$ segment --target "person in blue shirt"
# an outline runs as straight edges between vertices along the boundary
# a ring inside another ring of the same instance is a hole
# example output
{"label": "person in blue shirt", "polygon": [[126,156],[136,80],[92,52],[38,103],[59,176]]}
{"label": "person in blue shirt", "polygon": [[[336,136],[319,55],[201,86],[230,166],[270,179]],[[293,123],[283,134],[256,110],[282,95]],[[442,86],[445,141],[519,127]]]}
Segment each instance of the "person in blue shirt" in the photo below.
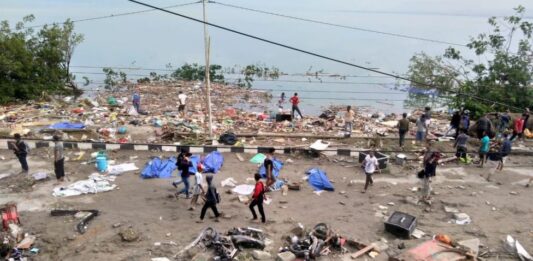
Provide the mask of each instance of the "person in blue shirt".
{"label": "person in blue shirt", "polygon": [[133,105],[133,106],[137,112],[138,113],[142,112],[140,110],[141,97],[138,90],[136,90],[133,95],[132,101]]}
{"label": "person in blue shirt", "polygon": [[479,151],[480,163],[480,168],[483,168],[484,162],[485,164],[487,160],[487,156],[490,148],[490,139],[487,133],[487,131],[483,131],[482,133],[481,144]]}

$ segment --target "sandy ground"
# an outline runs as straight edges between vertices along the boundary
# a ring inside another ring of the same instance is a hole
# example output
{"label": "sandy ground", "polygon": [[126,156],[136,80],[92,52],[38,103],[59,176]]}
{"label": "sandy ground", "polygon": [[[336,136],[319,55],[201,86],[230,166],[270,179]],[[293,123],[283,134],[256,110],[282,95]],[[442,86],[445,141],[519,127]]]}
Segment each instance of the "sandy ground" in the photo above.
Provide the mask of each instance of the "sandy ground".
{"label": "sandy ground", "polygon": [[[483,245],[481,252],[491,250],[496,253],[487,260],[507,260],[502,249],[502,241],[508,233],[518,239],[529,252],[533,251],[533,206],[530,201],[533,188],[526,189],[523,185],[532,175],[533,159],[525,157],[513,157],[503,172],[495,174],[491,183],[479,175],[487,173],[496,166],[488,166],[484,169],[452,163],[439,167],[437,177],[433,185],[436,193],[432,206],[425,204],[416,205],[405,201],[405,196],[418,196],[410,189],[421,185],[415,175],[417,168],[392,166],[387,173],[375,175],[375,184],[367,194],[360,194],[364,177],[354,158],[349,158],[337,163],[323,159],[312,159],[296,155],[289,157],[295,162],[286,164],[281,175],[293,181],[301,180],[306,169],[316,166],[325,170],[335,186],[335,192],[325,192],[317,196],[305,182],[300,191],[290,191],[286,197],[279,192],[272,192],[273,202],[266,207],[267,225],[251,224],[248,207],[238,201],[236,196],[224,193],[228,189],[220,187],[220,181],[228,177],[233,177],[240,183],[245,183],[247,178],[251,178],[257,166],[246,161],[253,155],[243,154],[246,162],[240,162],[234,154],[225,154],[225,162],[222,171],[215,175],[215,180],[223,198],[219,208],[226,215],[218,224],[208,218],[204,224],[196,224],[200,210],[187,211],[189,200],[172,198],[175,189],[170,185],[172,179],[141,180],[138,171],[126,173],[117,178],[118,190],[92,195],[85,195],[67,198],[53,198],[52,193],[54,179],[32,185],[22,182],[22,175],[14,175],[0,180],[0,203],[14,201],[18,203],[21,214],[21,221],[26,232],[37,235],[35,246],[42,251],[31,260],[149,260],[153,257],[172,257],[205,227],[212,226],[221,232],[233,227],[252,225],[264,229],[274,245],[270,248],[273,254],[283,242],[281,238],[298,222],[310,227],[320,222],[326,222],[340,234],[368,243],[385,238],[391,250],[398,250],[397,245],[403,241],[409,248],[437,233],[446,234],[457,240],[478,237]],[[418,228],[429,236],[423,239],[401,240],[384,231],[383,220],[394,211],[402,211],[418,217]],[[50,217],[50,210],[57,207],[79,209],[97,209],[102,212],[90,223],[88,231],[82,236],[75,231],[76,221],[69,217]],[[151,156],[172,154],[153,152],[111,152],[110,157],[119,163],[134,162],[141,168]],[[65,165],[70,182],[85,178],[96,170],[94,166],[70,161]],[[45,149],[33,150],[29,159],[32,172],[42,169],[53,171]],[[443,212],[444,205],[455,207],[472,217],[472,223],[464,226],[449,223],[453,214]],[[20,166],[10,151],[0,151],[5,160],[0,161],[0,173],[17,173]],[[130,226],[140,232],[140,240],[133,242],[123,242],[117,232]],[[389,251],[380,255],[376,260],[385,260],[395,251]],[[320,260],[341,260],[340,256],[328,256]],[[137,159],[130,161],[131,155],[138,155]],[[387,210],[380,209],[379,205],[388,206]],[[282,159],[290,158],[285,155],[278,155]],[[172,240],[176,245],[164,244]],[[350,180],[356,180],[355,185],[350,185]],[[112,227],[117,223],[123,224],[117,228]],[[155,246],[155,242],[162,242],[161,246]]]}

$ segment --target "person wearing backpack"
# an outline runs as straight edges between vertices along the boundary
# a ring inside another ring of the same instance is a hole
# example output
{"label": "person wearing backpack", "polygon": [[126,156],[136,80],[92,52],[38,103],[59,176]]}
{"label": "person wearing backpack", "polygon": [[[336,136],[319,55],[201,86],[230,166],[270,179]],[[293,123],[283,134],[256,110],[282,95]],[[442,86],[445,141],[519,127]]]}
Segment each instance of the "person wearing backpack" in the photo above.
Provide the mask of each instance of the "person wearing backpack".
{"label": "person wearing backpack", "polygon": [[257,220],[257,216],[254,207],[257,206],[260,214],[261,216],[261,222],[265,224],[266,220],[263,207],[265,188],[264,184],[260,181],[261,177],[262,176],[258,173],[254,174],[254,178],[256,182],[254,190],[252,196],[252,200],[249,206],[253,216],[252,220],[254,221]]}
{"label": "person wearing backpack", "polygon": [[23,171],[22,172],[28,173],[29,171],[29,167],[27,161],[27,156],[29,152],[30,149],[27,143],[21,139],[21,135],[19,133],[15,133],[17,134],[14,134],[15,142],[12,147],[12,148],[20,163]]}
{"label": "person wearing backpack", "polygon": [[203,206],[201,211],[200,220],[197,221],[197,223],[202,223],[208,208],[211,208],[215,216],[215,222],[219,222],[218,216],[219,218],[220,214],[221,213],[219,213],[216,205],[220,203],[220,196],[217,191],[212,181],[213,181],[213,176],[209,175],[206,179],[208,186],[205,197],[205,201],[204,206]]}

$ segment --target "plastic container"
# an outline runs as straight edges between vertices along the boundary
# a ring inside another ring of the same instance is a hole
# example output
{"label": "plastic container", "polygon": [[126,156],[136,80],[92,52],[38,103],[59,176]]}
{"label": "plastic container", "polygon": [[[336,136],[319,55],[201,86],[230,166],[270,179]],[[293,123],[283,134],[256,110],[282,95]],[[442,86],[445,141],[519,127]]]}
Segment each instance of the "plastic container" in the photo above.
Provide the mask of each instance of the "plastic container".
{"label": "plastic container", "polygon": [[108,166],[107,157],[101,155],[96,157],[96,166],[99,172],[105,172],[107,170]]}

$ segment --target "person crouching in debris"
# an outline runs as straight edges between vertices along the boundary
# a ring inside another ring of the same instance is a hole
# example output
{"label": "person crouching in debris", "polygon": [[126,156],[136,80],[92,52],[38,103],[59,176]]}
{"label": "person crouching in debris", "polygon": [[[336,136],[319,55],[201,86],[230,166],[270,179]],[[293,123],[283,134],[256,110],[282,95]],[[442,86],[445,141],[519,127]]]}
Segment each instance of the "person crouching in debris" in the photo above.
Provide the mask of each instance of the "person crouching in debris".
{"label": "person crouching in debris", "polygon": [[265,188],[263,183],[261,181],[261,176],[258,172],[254,176],[254,178],[256,182],[254,190],[252,196],[252,200],[249,206],[253,216],[252,220],[255,221],[257,220],[257,215],[254,209],[255,206],[257,206],[260,214],[261,216],[261,222],[264,223],[266,222],[263,206]]}
{"label": "person crouching in debris", "polygon": [[221,213],[219,213],[216,205],[221,202],[220,201],[220,197],[212,181],[213,181],[213,176],[209,175],[206,179],[208,186],[206,193],[204,206],[203,206],[201,211],[200,220],[197,221],[197,223],[202,223],[208,208],[211,208],[215,216],[215,222],[219,222],[218,216],[219,218],[220,214]]}
{"label": "person crouching in debris", "polygon": [[64,151],[63,142],[61,142],[61,139],[59,135],[55,135],[53,136],[54,144],[54,169],[56,177],[58,183],[64,181],[65,174],[64,167]]}
{"label": "person crouching in debris", "polygon": [[440,152],[433,149],[432,146],[433,141],[427,143],[427,147],[424,156],[423,160],[424,168],[422,177],[424,184],[423,191],[422,189],[423,196],[423,200],[427,201],[431,200],[431,180],[436,174],[436,169],[441,156]]}
{"label": "person crouching in debris", "polygon": [[366,179],[365,183],[364,190],[361,191],[361,193],[366,193],[367,190],[369,185],[373,185],[373,181],[372,177],[373,173],[377,170],[381,173],[381,171],[379,168],[379,163],[376,157],[375,158],[375,153],[372,149],[365,158],[363,162],[363,165],[365,173]]}
{"label": "person crouching in debris", "polygon": [[275,151],[275,149],[274,148],[270,148],[268,152],[265,159],[263,164],[265,168],[266,172],[266,183],[267,191],[275,182],[275,180],[273,172],[273,155]]}
{"label": "person crouching in debris", "polygon": [[190,204],[189,210],[194,210],[198,202],[198,198],[199,198],[201,194],[205,194],[205,192],[202,186],[202,182],[203,178],[202,175],[202,171],[200,167],[201,166],[199,163],[199,167],[196,173],[194,174],[195,178],[195,184],[193,188],[193,193],[192,198]]}
{"label": "person crouching in debris", "polygon": [[180,183],[184,183],[184,188],[180,191],[175,193],[176,198],[178,199],[180,194],[184,194],[186,195],[186,199],[189,199],[189,177],[190,175],[189,168],[192,167],[192,163],[190,160],[191,153],[185,153],[181,159],[177,160],[176,164],[177,168],[181,171],[181,180],[176,182],[176,181],[171,184],[176,188]]}
{"label": "person crouching in debris", "polygon": [[17,133],[15,134],[14,135],[15,141],[16,142],[11,144],[15,155],[16,155],[21,165],[22,171],[22,173],[28,173],[29,169],[29,167],[27,161],[27,156],[29,152],[29,147],[27,143],[21,139],[21,135]]}

